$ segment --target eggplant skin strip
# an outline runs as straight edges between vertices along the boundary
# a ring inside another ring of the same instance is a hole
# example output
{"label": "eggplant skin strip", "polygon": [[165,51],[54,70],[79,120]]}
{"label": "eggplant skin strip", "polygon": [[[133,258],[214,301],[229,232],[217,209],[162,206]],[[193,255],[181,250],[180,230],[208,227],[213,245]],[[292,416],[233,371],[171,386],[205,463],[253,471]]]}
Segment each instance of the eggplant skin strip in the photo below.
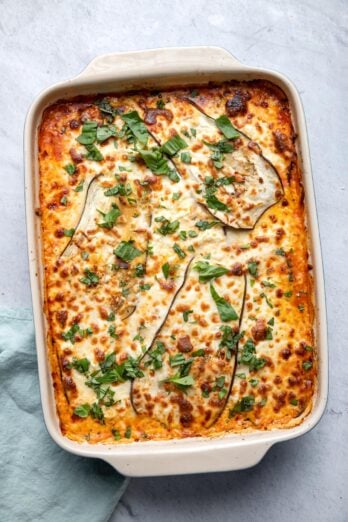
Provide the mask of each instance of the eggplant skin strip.
{"label": "eggplant skin strip", "polygon": [[[222,414],[227,404],[232,391],[233,386],[236,372],[238,356],[239,344],[239,340],[236,345],[234,357],[234,361],[229,389],[226,395],[225,401],[218,415],[214,419],[212,423],[206,425],[207,428],[211,427],[219,418]],[[240,315],[239,320],[239,332],[240,332],[243,319],[246,299],[247,289],[247,278],[245,274],[243,274],[244,282],[244,289],[242,301],[242,306]]]}
{"label": "eggplant skin strip", "polygon": [[[143,359],[146,355],[152,348],[157,337],[166,321],[171,309],[175,303],[176,299],[186,282],[187,276],[191,265],[195,257],[189,258],[189,260],[185,268],[183,279],[181,283],[176,290],[174,294],[170,303],[169,303],[167,311],[164,317],[162,322],[155,333],[151,342],[139,361],[139,365]],[[131,383],[130,398],[133,409],[136,413],[138,413],[134,404],[133,397],[133,389],[134,379]]]}
{"label": "eggplant skin strip", "polygon": [[59,256],[60,257],[64,256],[65,255],[68,248],[72,245],[74,237],[76,234],[78,230],[78,228],[81,222],[86,209],[86,206],[89,194],[94,182],[98,181],[96,180],[103,174],[99,174],[95,176],[90,180],[90,181],[87,188],[84,202],[79,218],[75,227],[73,228],[75,229],[73,234],[67,244],[64,248]]}

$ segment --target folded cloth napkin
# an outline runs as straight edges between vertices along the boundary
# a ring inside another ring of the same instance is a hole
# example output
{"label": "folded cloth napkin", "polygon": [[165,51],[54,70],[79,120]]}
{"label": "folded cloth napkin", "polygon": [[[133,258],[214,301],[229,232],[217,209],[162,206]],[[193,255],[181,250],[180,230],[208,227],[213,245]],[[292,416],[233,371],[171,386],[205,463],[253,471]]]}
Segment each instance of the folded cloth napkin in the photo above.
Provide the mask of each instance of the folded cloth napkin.
{"label": "folded cloth napkin", "polygon": [[51,522],[92,522],[107,521],[111,515],[126,486],[127,480],[103,461],[78,457],[62,450],[52,440],[45,429],[40,402],[35,344],[32,318],[30,310],[0,309],[0,460],[1,464],[0,479],[0,522],[34,522],[38,521]]}

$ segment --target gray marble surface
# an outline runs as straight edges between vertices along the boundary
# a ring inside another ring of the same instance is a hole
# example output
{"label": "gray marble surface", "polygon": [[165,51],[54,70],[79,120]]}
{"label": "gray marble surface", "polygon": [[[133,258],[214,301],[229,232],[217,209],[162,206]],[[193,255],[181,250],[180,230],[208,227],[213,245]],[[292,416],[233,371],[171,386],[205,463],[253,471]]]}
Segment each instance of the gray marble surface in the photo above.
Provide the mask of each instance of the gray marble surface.
{"label": "gray marble surface", "polygon": [[346,0],[248,0],[244,1],[210,0],[132,0],[88,1],[0,0],[1,117],[0,122],[1,163],[0,172],[0,260],[0,305],[30,306],[24,220],[22,134],[25,114],[31,101],[43,88],[76,74],[96,55],[107,52],[180,45],[216,45],[225,47],[245,63],[279,70],[294,81],[301,93],[307,118],[325,269],[329,327],[330,361],[330,398],[324,418],[314,430],[300,439],[275,446],[257,467],[244,471],[210,475],[133,480],[112,518],[112,522],[128,522],[133,519],[143,522],[223,521],[227,520],[344,522],[348,520],[347,485],[348,481],[347,422],[348,398],[347,260],[348,254],[347,147],[346,143],[348,78],[347,73],[348,12]]}

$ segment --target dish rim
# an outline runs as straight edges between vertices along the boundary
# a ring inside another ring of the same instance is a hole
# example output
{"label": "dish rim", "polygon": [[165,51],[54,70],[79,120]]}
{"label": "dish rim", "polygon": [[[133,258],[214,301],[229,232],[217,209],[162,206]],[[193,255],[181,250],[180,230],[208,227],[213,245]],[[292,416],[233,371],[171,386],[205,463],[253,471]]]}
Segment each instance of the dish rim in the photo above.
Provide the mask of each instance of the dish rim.
{"label": "dish rim", "polygon": [[[325,295],[320,241],[305,119],[300,97],[294,85],[283,74],[267,69],[244,66],[225,49],[218,47],[203,46],[156,49],[123,53],[112,53],[96,57],[83,71],[71,80],[55,84],[41,92],[33,102],[27,114],[24,131],[25,193],[28,251],[41,400],[45,423],[49,434],[58,445],[69,452],[82,456],[100,458],[108,462],[120,472],[129,476],[151,476],[234,470],[247,468],[258,463],[273,444],[305,434],[318,423],[325,409],[328,392],[328,361]],[[239,434],[224,434],[213,438],[203,437],[117,444],[91,444],[74,442],[61,434],[56,409],[49,362],[46,349],[47,326],[43,306],[43,272],[41,259],[41,235],[39,219],[35,213],[38,203],[37,185],[38,181],[37,142],[37,129],[44,109],[59,99],[70,98],[79,94],[93,94],[138,88],[178,86],[184,84],[199,85],[209,80],[222,81],[235,79],[254,80],[258,79],[269,80],[284,90],[289,100],[292,118],[297,136],[298,154],[305,194],[309,247],[312,260],[315,301],[315,318],[316,341],[318,348],[318,384],[311,411],[297,427]]]}

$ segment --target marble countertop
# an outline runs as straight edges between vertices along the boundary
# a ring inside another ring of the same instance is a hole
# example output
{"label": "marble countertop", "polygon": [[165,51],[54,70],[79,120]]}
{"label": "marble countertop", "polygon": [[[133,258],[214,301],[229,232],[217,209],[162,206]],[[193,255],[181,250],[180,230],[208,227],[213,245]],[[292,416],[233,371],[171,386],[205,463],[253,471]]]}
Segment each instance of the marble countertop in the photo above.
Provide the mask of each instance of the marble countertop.
{"label": "marble countertop", "polygon": [[173,522],[242,520],[342,522],[348,519],[347,485],[348,481],[348,447],[344,429],[348,427],[347,300],[348,290],[347,265],[348,251],[347,146],[344,132],[348,118],[346,100],[348,84],[347,65],[348,13],[346,0],[307,0],[300,2],[289,0],[210,0],[126,0],[87,1],[1,0],[0,55],[2,74],[0,89],[2,104],[0,127],[1,160],[0,179],[0,256],[1,260],[0,305],[30,306],[24,215],[22,137],[24,117],[31,102],[44,87],[75,75],[96,55],[108,52],[181,45],[215,45],[225,47],[246,64],[279,70],[293,80],[301,94],[307,119],[324,261],[328,311],[331,379],[329,403],[324,417],[315,429],[301,438],[274,446],[257,467],[243,471],[208,475],[134,479],[112,517],[112,522],[128,522],[134,519],[143,522]]}

